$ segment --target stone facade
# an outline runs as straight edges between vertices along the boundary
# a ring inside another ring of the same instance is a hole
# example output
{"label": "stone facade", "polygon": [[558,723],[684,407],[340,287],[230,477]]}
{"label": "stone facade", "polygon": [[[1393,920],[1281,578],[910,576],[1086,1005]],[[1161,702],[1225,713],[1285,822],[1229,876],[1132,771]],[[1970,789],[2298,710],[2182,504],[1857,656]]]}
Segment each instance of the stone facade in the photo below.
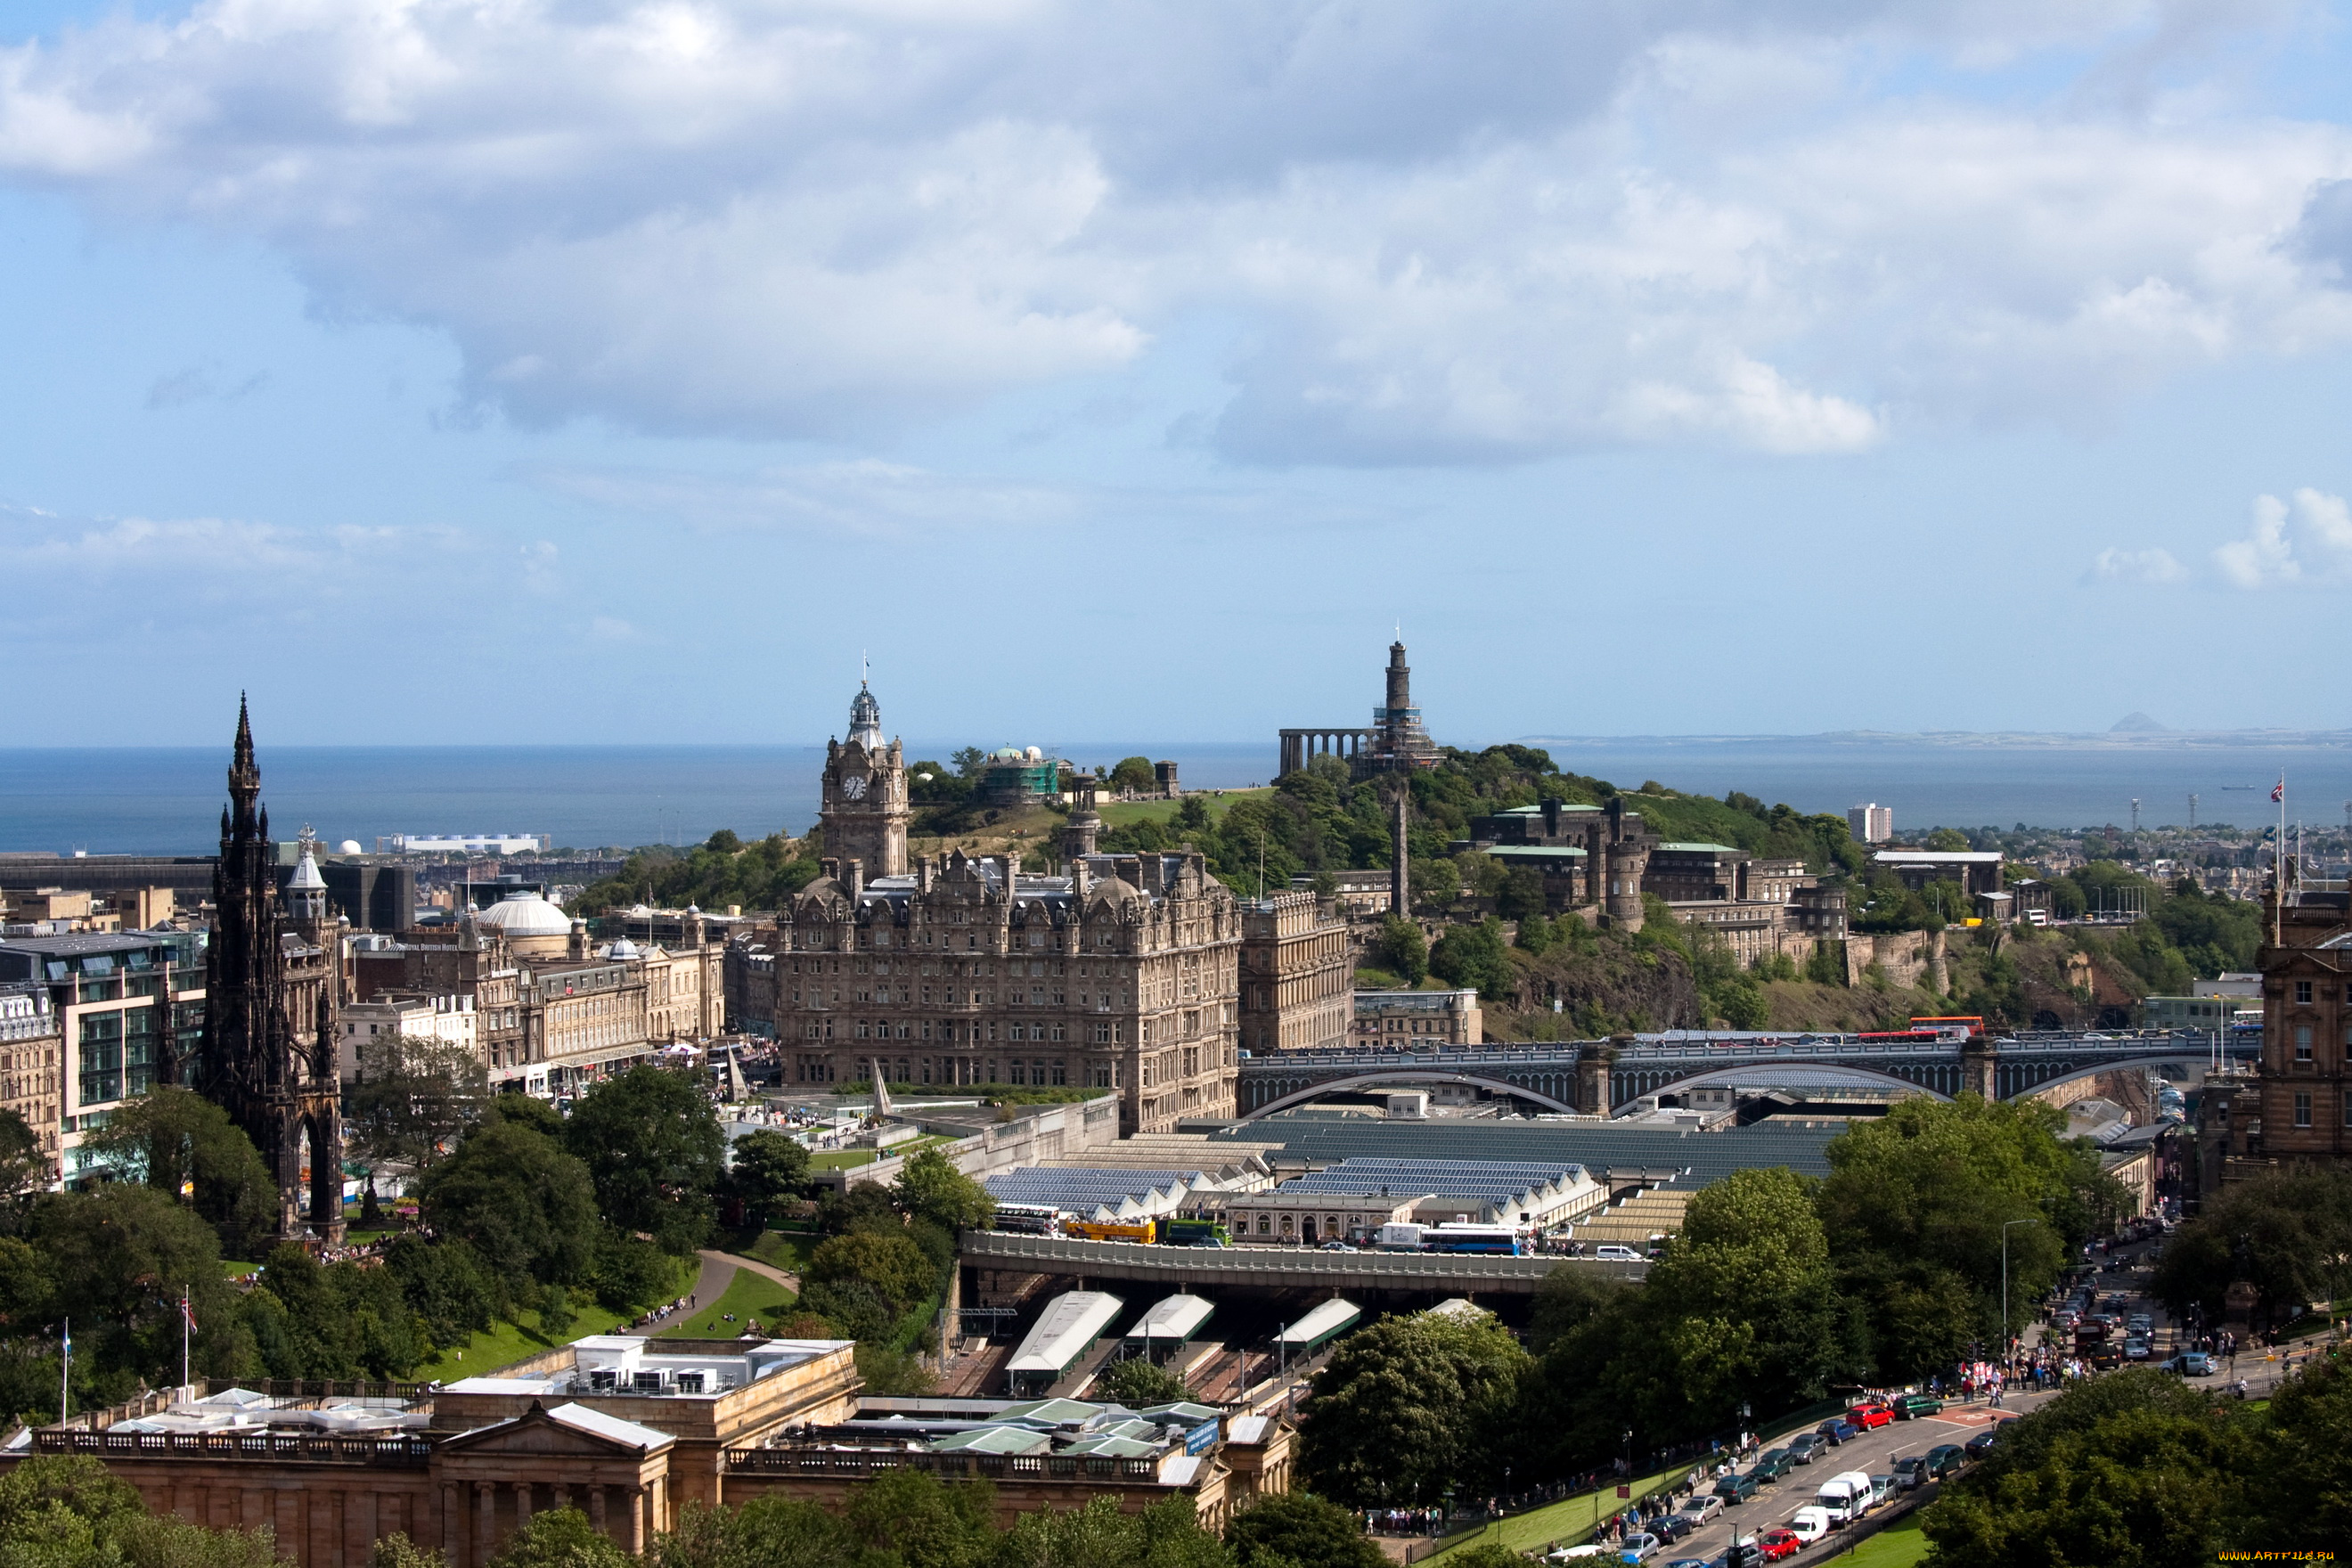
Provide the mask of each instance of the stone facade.
{"label": "stone facade", "polygon": [[1409,1050],[1438,1045],[1474,1045],[1484,1044],[1483,1014],[1475,989],[1444,991],[1355,991],[1351,997],[1351,1043],[1359,1047],[1389,1047]]}
{"label": "stone facade", "polygon": [[853,704],[849,739],[844,743],[829,740],[822,788],[820,825],[827,852],[841,861],[857,860],[875,877],[901,875],[908,869],[908,829],[912,817],[901,742],[894,739],[885,743],[879,723],[878,704],[863,684]]}
{"label": "stone facade", "polygon": [[1241,1046],[1254,1052],[1343,1047],[1348,1042],[1351,1022],[1351,993],[1354,962],[1351,926],[1346,917],[1311,893],[1296,891],[1241,903],[1242,937],[1239,982]]}
{"label": "stone facade", "polygon": [[0,1105],[20,1116],[31,1131],[48,1172],[42,1184],[54,1177],[61,1154],[62,1030],[45,984],[30,982],[0,986]]}
{"label": "stone facade", "polygon": [[2265,902],[2264,942],[2256,960],[2262,975],[2263,1044],[2261,1069],[2252,1093],[2239,1095],[2237,1110],[2245,1154],[2277,1162],[2342,1164],[2352,1158],[2352,894],[2288,890],[2282,909],[2275,895]]}
{"label": "stone facade", "polygon": [[1234,1116],[1238,1019],[1236,980],[1242,921],[1234,895],[1208,874],[1199,854],[1096,855],[1072,858],[1066,877],[1020,875],[1006,858],[973,858],[958,850],[940,862],[919,858],[910,874],[870,879],[858,860],[835,860],[781,913],[767,947],[775,1031],[793,1083],[856,1081],[870,1075],[877,1059],[891,1081],[952,1087],[992,1082],[1108,1088],[1119,1092],[1125,1131],[1164,1131],[1184,1116]]}

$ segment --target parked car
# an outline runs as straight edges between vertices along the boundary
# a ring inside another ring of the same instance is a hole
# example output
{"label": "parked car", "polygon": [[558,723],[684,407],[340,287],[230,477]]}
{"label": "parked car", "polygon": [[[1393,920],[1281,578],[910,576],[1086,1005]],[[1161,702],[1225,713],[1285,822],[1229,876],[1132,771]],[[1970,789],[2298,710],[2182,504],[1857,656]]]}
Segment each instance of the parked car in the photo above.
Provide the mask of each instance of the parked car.
{"label": "parked car", "polygon": [[1860,1435],[1862,1429],[1851,1422],[1843,1419],[1833,1419],[1822,1424],[1815,1430],[1832,1444],[1840,1445]]}
{"label": "parked car", "polygon": [[1793,1556],[1801,1549],[1804,1543],[1800,1537],[1787,1528],[1777,1528],[1763,1532],[1757,1537],[1756,1544],[1761,1550],[1765,1563],[1779,1562]]}
{"label": "parked car", "polygon": [[1902,1490],[1916,1489],[1925,1479],[1928,1479],[1924,1458],[1920,1456],[1910,1456],[1895,1460],[1893,1474],[1896,1487]]}
{"label": "parked car", "polygon": [[1751,1473],[1728,1476],[1717,1480],[1712,1493],[1722,1500],[1727,1507],[1737,1507],[1754,1498],[1759,1489],[1759,1483]]}
{"label": "parked car", "polygon": [[1809,1465],[1820,1452],[1831,1445],[1817,1433],[1807,1432],[1793,1438],[1787,1447],[1788,1456],[1795,1464]]}
{"label": "parked car", "polygon": [[1874,1430],[1890,1424],[1894,1419],[1892,1413],[1883,1405],[1873,1403],[1855,1406],[1847,1413],[1845,1420],[1865,1430]]}
{"label": "parked car", "polygon": [[1924,1457],[1929,1475],[1937,1479],[1958,1473],[1964,1465],[1966,1455],[1959,1446],[1943,1445],[1930,1449]]}
{"label": "parked car", "polygon": [[2161,1369],[2186,1376],[2199,1376],[2209,1375],[2216,1370],[2214,1359],[2207,1352],[2197,1351],[2184,1351],[2161,1363]]}
{"label": "parked car", "polygon": [[1793,1463],[1785,1448],[1775,1448],[1760,1454],[1751,1467],[1751,1472],[1765,1479],[1777,1480],[1785,1476],[1792,1467]]}
{"label": "parked car", "polygon": [[1655,1517],[1645,1527],[1648,1532],[1657,1536],[1663,1544],[1672,1544],[1698,1528],[1698,1521],[1688,1515],[1675,1512]]}
{"label": "parked car", "polygon": [[1645,1563],[1659,1552],[1662,1544],[1656,1537],[1646,1532],[1637,1532],[1627,1535],[1619,1544],[1619,1561],[1623,1563],[1635,1564]]}
{"label": "parked car", "polygon": [[1723,1500],[1711,1494],[1696,1494],[1683,1500],[1677,1511],[1689,1515],[1698,1523],[1705,1523],[1722,1512],[1724,1506]]}
{"label": "parked car", "polygon": [[1819,1541],[1829,1535],[1831,1528],[1827,1511],[1816,1505],[1808,1505],[1798,1510],[1785,1527],[1807,1545]]}
{"label": "parked car", "polygon": [[1932,1394],[1914,1392],[1903,1394],[1892,1402],[1891,1409],[1897,1419],[1914,1419],[1940,1414],[1944,1407],[1944,1402]]}

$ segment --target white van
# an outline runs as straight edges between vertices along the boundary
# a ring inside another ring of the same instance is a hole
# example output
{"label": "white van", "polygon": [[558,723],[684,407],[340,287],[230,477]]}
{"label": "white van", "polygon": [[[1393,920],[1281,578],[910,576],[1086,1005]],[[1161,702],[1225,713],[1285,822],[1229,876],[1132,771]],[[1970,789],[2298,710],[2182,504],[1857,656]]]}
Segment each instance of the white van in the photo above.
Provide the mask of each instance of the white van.
{"label": "white van", "polygon": [[1816,1496],[1816,1504],[1826,1511],[1831,1528],[1838,1528],[1861,1518],[1873,1505],[1874,1493],[1871,1478],[1866,1472],[1848,1471],[1833,1476],[1822,1484]]}
{"label": "white van", "polygon": [[1601,1244],[1595,1248],[1593,1256],[1597,1260],[1638,1262],[1644,1260],[1643,1256],[1631,1247],[1621,1244]]}

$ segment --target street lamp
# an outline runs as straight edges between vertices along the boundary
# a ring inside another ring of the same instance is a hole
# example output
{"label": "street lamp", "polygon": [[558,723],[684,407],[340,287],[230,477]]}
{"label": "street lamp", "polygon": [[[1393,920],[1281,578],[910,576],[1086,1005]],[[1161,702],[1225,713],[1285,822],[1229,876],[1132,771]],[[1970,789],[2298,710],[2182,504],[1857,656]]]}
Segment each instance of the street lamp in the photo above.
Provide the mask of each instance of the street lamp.
{"label": "street lamp", "polygon": [[2011,1324],[2009,1289],[2009,1229],[2017,1225],[2040,1223],[2039,1216],[2028,1216],[2002,1223],[2001,1231],[2002,1264],[2003,1342],[2003,1363],[2005,1371],[2011,1368],[2012,1361],[2012,1341]]}

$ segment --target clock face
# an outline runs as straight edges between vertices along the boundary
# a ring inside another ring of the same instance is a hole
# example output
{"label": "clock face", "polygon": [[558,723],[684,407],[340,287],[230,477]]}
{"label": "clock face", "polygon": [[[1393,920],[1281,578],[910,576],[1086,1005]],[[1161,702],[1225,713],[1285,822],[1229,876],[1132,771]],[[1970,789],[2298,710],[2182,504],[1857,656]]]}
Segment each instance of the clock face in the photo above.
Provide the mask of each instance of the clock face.
{"label": "clock face", "polygon": [[842,783],[843,793],[849,800],[860,800],[865,796],[868,782],[866,776],[854,774],[845,777]]}

